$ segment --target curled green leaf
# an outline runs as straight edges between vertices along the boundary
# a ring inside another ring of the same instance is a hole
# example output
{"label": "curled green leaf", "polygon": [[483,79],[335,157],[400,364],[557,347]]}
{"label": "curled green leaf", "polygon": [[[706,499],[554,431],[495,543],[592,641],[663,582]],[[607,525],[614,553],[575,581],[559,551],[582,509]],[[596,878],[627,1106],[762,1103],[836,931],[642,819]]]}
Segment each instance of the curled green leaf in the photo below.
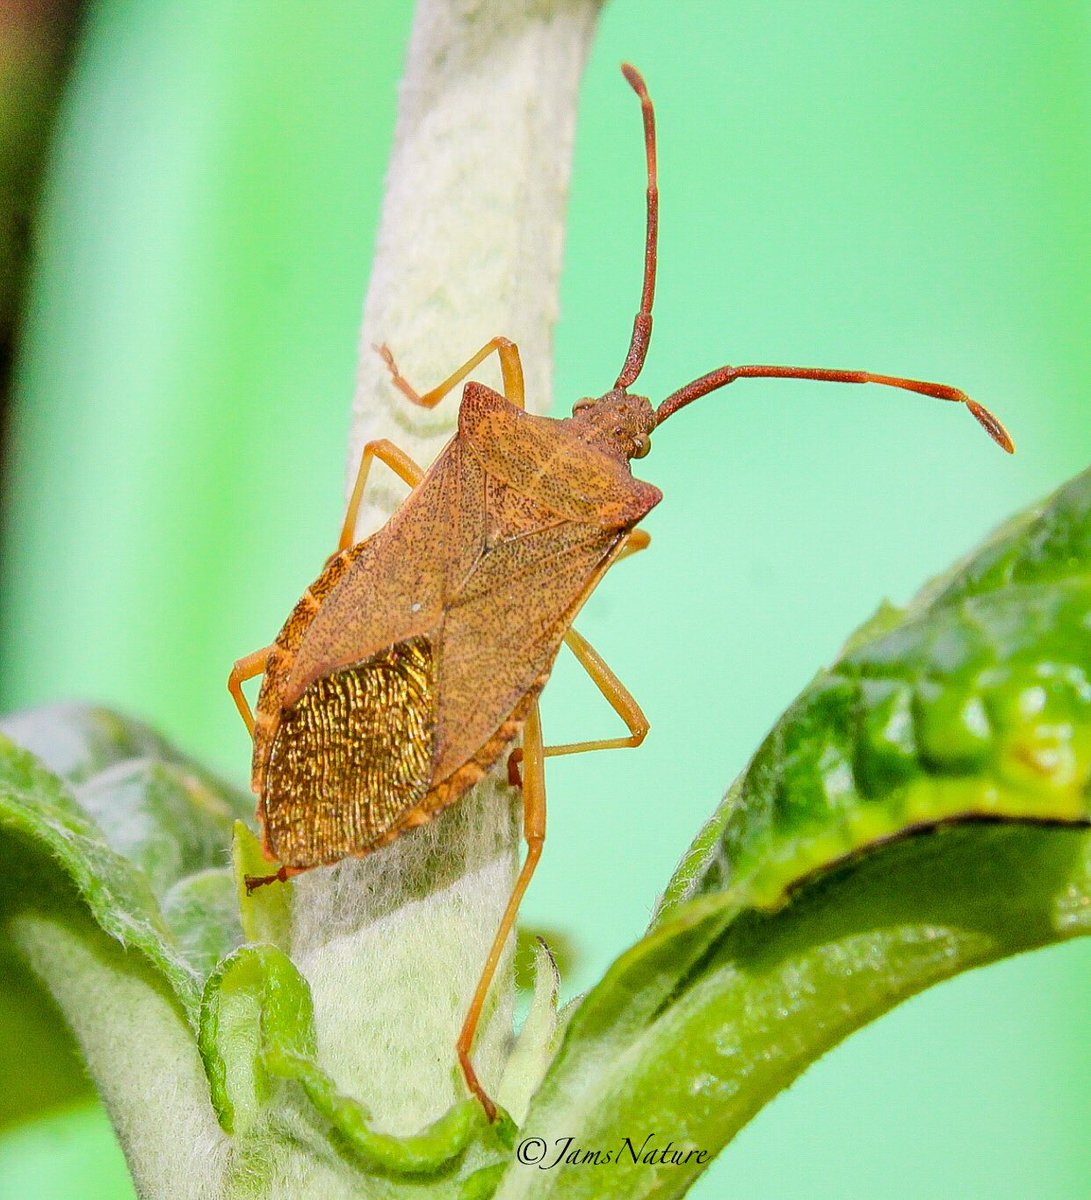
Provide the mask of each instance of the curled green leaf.
{"label": "curled green leaf", "polygon": [[6,865],[0,890],[0,929],[26,909],[72,911],[73,899],[107,935],[144,957],[164,979],[191,1024],[196,1025],[201,983],[217,961],[243,940],[233,890],[227,849],[234,818],[249,805],[245,797],[178,753],[145,726],[101,708],[61,704],[7,717],[0,721],[0,858]]}
{"label": "curled green leaf", "polygon": [[242,1138],[255,1127],[271,1094],[273,1079],[298,1081],[317,1111],[330,1123],[333,1139],[368,1170],[399,1175],[428,1175],[446,1169],[482,1132],[486,1123],[481,1105],[473,1097],[459,1103],[421,1132],[405,1137],[374,1130],[366,1106],[340,1093],[327,1073],[317,1066],[313,1008],[309,986],[289,958],[273,945],[247,945],[221,962],[207,983],[203,999],[199,1043],[210,1082],[213,1104],[224,1128]]}
{"label": "curled green leaf", "polygon": [[135,864],[110,847],[103,833],[59,779],[44,768],[35,757],[0,735],[0,836],[10,840],[9,852],[18,856],[20,844],[53,868],[17,885],[12,878],[4,890],[6,919],[24,905],[61,900],[73,889],[103,930],[127,947],[142,952],[164,976],[188,1013],[195,1013],[200,990],[197,972],[177,947],[146,877]]}
{"label": "curled green leaf", "polygon": [[[1091,931],[1091,471],[1007,526],[902,611],[885,606],[781,718],[688,852],[665,892],[648,935],[622,956],[573,1014],[559,1053],[532,1104],[522,1136],[540,1139],[552,1163],[573,1134],[582,1148],[611,1153],[611,1171],[513,1164],[496,1193],[500,1197],[681,1196],[712,1157],[756,1111],[832,1045],[913,993],[971,967]],[[673,1147],[648,1161],[626,1140],[669,1129]]]}

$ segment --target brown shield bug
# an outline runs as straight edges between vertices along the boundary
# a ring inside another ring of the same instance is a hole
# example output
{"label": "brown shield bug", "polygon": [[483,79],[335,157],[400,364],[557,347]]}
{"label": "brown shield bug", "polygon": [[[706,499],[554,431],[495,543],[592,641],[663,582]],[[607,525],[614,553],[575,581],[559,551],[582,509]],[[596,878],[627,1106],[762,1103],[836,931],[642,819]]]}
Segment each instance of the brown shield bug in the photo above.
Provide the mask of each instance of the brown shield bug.
{"label": "brown shield bug", "polygon": [[[366,445],[336,553],[306,591],[272,645],[236,662],[228,684],[254,740],[253,779],[267,857],[284,865],[268,876],[247,878],[248,888],[286,879],[307,869],[374,852],[457,801],[507,753],[511,782],[522,784],[528,852],[484,967],[456,1047],[467,1083],[492,1119],[497,1110],[477,1078],[469,1056],[484,1000],[543,846],[545,831],[544,758],[555,755],[640,745],[649,728],[640,706],[571,623],[611,565],[650,542],[637,523],[662,499],[659,489],[632,476],[630,461],[648,454],[652,432],[680,408],[741,378],[774,377],[886,385],[965,405],[1000,446],[1011,453],[1015,446],[997,418],[961,391],[945,385],[859,371],[760,365],[722,366],[679,388],[657,406],[629,391],[643,368],[650,340],[656,269],[658,202],[653,108],[641,75],[627,64],[622,71],[642,102],[647,162],[647,226],[642,297],[625,362],[614,386],[601,397],[580,399],[567,419],[526,413],[519,349],[497,336],[436,388],[420,395],[402,378],[388,349],[380,348],[397,387],[415,404],[433,407],[494,351],[503,369],[503,395],[475,382],[465,383],[456,434],[426,472],[386,439]],[[627,736],[545,747],[537,702],[563,642],[568,645],[630,731]],[[384,527],[363,542],[353,543],[356,517],[370,465],[378,457],[412,487],[412,493]],[[264,673],[254,717],[240,685]],[[521,731],[524,747],[508,753]]]}

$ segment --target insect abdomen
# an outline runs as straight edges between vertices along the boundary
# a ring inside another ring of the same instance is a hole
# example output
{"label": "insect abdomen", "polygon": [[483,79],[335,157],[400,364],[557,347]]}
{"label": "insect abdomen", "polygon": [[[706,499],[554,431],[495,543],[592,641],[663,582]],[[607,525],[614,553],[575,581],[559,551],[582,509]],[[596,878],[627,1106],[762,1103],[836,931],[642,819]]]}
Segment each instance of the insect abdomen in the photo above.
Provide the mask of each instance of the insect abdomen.
{"label": "insect abdomen", "polygon": [[416,637],[399,643],[359,663],[316,679],[281,716],[267,759],[261,803],[267,847],[283,864],[302,867],[328,863],[361,852],[379,841],[422,801],[431,786],[434,761],[436,698],[435,664],[430,639]]}

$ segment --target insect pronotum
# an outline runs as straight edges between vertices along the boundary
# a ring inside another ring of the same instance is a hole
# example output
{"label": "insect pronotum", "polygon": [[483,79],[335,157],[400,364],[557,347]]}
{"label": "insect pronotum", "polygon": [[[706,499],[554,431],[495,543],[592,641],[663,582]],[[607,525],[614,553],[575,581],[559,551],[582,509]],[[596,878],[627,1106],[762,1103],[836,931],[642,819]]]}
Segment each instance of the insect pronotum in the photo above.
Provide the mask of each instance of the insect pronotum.
{"label": "insect pronotum", "polygon": [[[615,385],[601,397],[579,399],[568,418],[552,419],[526,413],[520,352],[510,340],[496,336],[440,385],[421,395],[402,377],[388,348],[380,347],[395,385],[412,403],[432,408],[494,351],[503,371],[503,395],[471,380],[463,390],[457,432],[426,472],[386,439],[366,444],[336,552],[302,597],[273,644],[236,662],[228,684],[254,740],[253,776],[267,857],[283,865],[267,876],[247,878],[249,889],[353,856],[374,852],[452,805],[508,752],[509,781],[523,788],[526,854],[456,1044],[466,1083],[493,1119],[498,1111],[474,1072],[470,1054],[482,1006],[543,846],[545,831],[545,757],[640,745],[650,727],[638,704],[571,622],[611,565],[650,543],[637,523],[662,499],[659,489],[633,477],[628,463],[649,453],[651,432],[685,405],[743,378],[768,377],[879,384],[963,404],[999,445],[1011,453],[1015,446],[997,418],[963,392],[946,385],[860,371],[763,365],[721,366],[673,392],[657,406],[628,391],[642,371],[650,340],[656,271],[658,204],[654,112],[642,75],[627,63],[621,69],[642,103],[647,165],[647,218],[643,290],[628,351]],[[628,735],[545,747],[537,702],[562,643],[566,643],[629,729]],[[378,457],[414,489],[385,527],[363,542],[354,543],[356,517],[371,463]],[[240,685],[264,673],[254,717]],[[508,750],[522,731],[523,749]]]}

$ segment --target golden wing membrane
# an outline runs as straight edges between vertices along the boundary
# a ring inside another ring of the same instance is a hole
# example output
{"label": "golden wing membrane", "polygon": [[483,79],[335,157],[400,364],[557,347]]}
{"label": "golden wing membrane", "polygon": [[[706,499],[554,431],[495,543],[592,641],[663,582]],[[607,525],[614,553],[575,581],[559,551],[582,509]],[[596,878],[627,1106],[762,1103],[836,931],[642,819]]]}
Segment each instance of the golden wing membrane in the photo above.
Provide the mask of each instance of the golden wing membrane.
{"label": "golden wing membrane", "polygon": [[422,801],[432,781],[436,707],[435,659],[429,639],[417,637],[394,645],[363,662],[316,679],[294,705],[283,712],[272,743],[265,773],[262,814],[267,846],[282,862],[298,867],[333,862],[374,845]]}

